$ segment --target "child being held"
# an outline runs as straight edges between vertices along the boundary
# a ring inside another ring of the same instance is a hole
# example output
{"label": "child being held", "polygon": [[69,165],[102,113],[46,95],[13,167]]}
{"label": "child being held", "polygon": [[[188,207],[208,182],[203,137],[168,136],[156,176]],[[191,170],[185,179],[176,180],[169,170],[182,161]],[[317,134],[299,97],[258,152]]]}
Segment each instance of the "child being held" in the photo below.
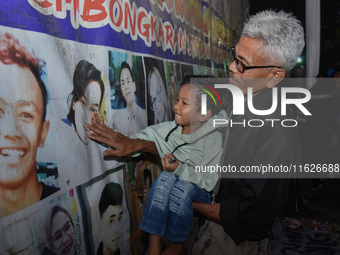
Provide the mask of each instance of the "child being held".
{"label": "child being held", "polygon": [[140,226],[141,230],[148,232],[150,236],[148,254],[161,254],[161,237],[165,234],[171,244],[165,252],[169,254],[180,254],[183,250],[183,245],[189,234],[193,217],[193,210],[192,201],[211,203],[211,192],[218,181],[218,172],[202,171],[218,164],[222,153],[222,136],[220,129],[226,126],[220,125],[214,128],[213,119],[227,119],[227,115],[220,105],[215,103],[208,94],[207,98],[207,111],[205,115],[201,114],[201,99],[207,88],[202,84],[190,83],[189,76],[186,81],[182,82],[177,101],[173,108],[175,116],[175,120],[171,122],[165,122],[148,127],[132,137],[155,142],[164,171],[158,176],[152,186]]}

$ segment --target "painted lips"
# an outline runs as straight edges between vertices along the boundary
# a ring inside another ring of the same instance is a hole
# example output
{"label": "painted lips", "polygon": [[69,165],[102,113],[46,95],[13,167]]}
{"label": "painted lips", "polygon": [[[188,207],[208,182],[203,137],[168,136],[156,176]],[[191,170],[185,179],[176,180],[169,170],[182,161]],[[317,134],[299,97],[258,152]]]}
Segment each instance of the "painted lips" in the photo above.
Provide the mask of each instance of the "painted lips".
{"label": "painted lips", "polygon": [[1,160],[5,162],[5,163],[12,164],[18,163],[18,162],[22,156],[23,157],[26,153],[26,150],[21,148],[0,148],[0,154]]}
{"label": "painted lips", "polygon": [[67,246],[66,245],[62,251],[63,254],[69,254],[69,253],[73,248],[74,244],[73,246],[73,241],[71,241]]}
{"label": "painted lips", "polygon": [[1,152],[2,155],[7,156],[22,156],[24,155],[24,151],[23,150],[9,149],[2,149]]}

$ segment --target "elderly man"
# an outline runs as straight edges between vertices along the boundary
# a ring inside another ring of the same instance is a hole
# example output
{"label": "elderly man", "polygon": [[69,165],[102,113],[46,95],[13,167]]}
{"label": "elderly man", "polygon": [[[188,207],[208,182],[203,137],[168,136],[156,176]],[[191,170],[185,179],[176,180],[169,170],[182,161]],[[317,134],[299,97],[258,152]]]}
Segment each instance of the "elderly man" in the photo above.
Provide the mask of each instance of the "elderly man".
{"label": "elderly man", "polygon": [[[272,88],[280,85],[287,72],[293,68],[304,47],[304,33],[299,21],[289,14],[283,12],[265,11],[252,16],[246,23],[240,39],[236,47],[231,49],[233,61],[229,67],[230,73],[230,82],[240,88],[245,95],[245,102],[251,97],[255,109],[264,110],[271,108],[272,102]],[[228,247],[226,254],[266,254],[268,241],[266,236],[270,227],[282,208],[288,194],[289,178],[284,179],[274,178],[248,178],[244,175],[244,179],[228,178],[221,179],[221,184],[217,198],[217,204],[208,204],[193,202],[194,210],[202,214],[213,221],[221,224],[226,234],[224,240]],[[285,127],[268,122],[261,127],[251,127],[238,124],[230,127],[230,131],[224,164],[235,166],[239,169],[243,166],[250,166],[269,165],[273,166],[294,164],[297,160],[296,129],[291,127]],[[242,123],[251,119],[282,119],[280,105],[275,112],[268,116],[258,116],[249,111],[245,104],[245,114],[232,117],[233,123]],[[250,86],[252,90],[252,95],[247,94]]]}

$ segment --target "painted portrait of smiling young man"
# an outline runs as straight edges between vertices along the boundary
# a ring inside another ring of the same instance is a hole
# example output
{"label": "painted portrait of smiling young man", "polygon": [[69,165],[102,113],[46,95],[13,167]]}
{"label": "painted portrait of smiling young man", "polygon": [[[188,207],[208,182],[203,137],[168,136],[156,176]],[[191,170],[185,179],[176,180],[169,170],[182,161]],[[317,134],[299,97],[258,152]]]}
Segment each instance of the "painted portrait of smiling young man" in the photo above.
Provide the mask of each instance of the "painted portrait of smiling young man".
{"label": "painted portrait of smiling young man", "polygon": [[37,166],[36,159],[38,147],[43,147],[50,128],[50,123],[46,119],[46,110],[48,98],[48,93],[44,83],[41,78],[44,62],[29,51],[19,43],[18,39],[7,33],[0,33],[0,73],[4,74],[0,83],[0,171],[0,218],[17,212],[57,191],[58,188],[49,186],[37,180]]}

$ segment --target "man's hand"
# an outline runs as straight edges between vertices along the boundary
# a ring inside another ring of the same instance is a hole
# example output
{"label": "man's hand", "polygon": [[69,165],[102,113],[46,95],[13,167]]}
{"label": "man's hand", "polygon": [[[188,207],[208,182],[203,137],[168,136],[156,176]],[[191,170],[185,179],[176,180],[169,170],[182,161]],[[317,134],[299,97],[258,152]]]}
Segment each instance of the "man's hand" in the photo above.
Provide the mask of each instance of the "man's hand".
{"label": "man's hand", "polygon": [[163,170],[171,172],[174,172],[177,168],[179,165],[179,161],[176,159],[174,162],[170,163],[170,159],[174,158],[174,156],[169,153],[168,153],[164,156],[165,157],[161,159],[161,163],[162,163]]}
{"label": "man's hand", "polygon": [[221,219],[219,215],[220,209],[220,204],[218,203],[211,204],[207,203],[199,202],[192,202],[194,211],[195,211],[201,214],[211,220],[219,224],[221,224]]}
{"label": "man's hand", "polygon": [[108,145],[114,149],[105,150],[103,154],[105,156],[109,156],[124,157],[138,151],[142,151],[149,152],[154,154],[158,154],[158,152],[154,142],[146,141],[138,139],[132,139],[117,132],[110,128],[105,125],[102,116],[100,119],[97,113],[92,113],[90,120],[91,120],[91,123],[86,123],[86,125],[89,130],[87,136],[91,139]]}

